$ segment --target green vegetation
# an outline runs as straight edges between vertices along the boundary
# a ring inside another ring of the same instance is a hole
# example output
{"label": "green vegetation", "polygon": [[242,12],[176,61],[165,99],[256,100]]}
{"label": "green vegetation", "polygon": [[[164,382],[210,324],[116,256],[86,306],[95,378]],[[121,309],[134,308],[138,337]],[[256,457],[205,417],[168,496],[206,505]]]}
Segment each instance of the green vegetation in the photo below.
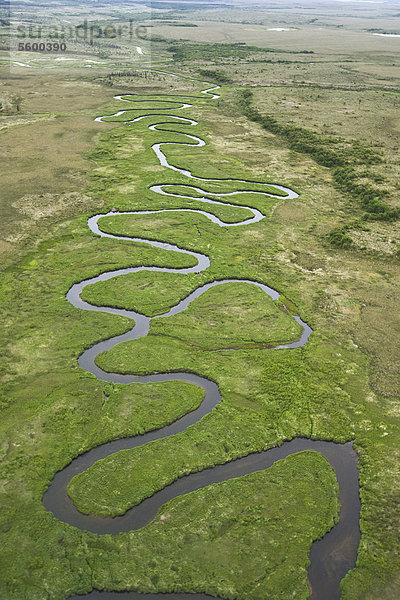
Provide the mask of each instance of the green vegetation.
{"label": "green vegetation", "polygon": [[[250,90],[244,90],[241,95],[240,104],[245,115],[250,119],[261,124],[265,129],[283,137],[291,149],[302,153],[311,154],[313,158],[318,164],[332,169],[333,181],[339,190],[347,193],[352,198],[357,200],[366,213],[363,217],[367,220],[380,220],[391,221],[400,218],[400,209],[391,209],[383,200],[387,194],[387,190],[379,189],[364,181],[360,184],[358,180],[370,177],[368,172],[359,173],[358,166],[367,166],[382,163],[382,158],[370,149],[365,147],[359,142],[355,142],[351,147],[334,149],[342,140],[330,137],[323,139],[307,129],[291,125],[280,124],[273,116],[262,116],[256,109],[251,106],[252,95]],[[350,236],[339,245],[342,247],[349,247],[351,240]],[[330,236],[331,242],[337,239],[337,232],[332,232]]]}
{"label": "green vegetation", "polygon": [[[272,300],[259,288],[243,283],[227,283],[210,289],[192,303],[186,311],[167,321],[165,325],[160,325],[161,321],[154,321],[151,325],[154,336],[158,333],[184,341],[188,346],[196,346],[205,350],[215,350],[226,347],[233,348],[257,346],[273,346],[281,342],[298,338],[301,332],[300,326],[287,315],[276,308]],[[122,299],[126,298],[125,307],[129,306],[129,297],[132,297],[130,308],[140,307],[140,292],[142,287],[146,291],[143,301],[148,313],[155,314],[159,313],[158,300],[166,290],[165,307],[170,307],[172,290],[168,292],[172,278],[164,273],[159,286],[157,276],[144,283],[148,274],[140,273],[139,286],[136,282],[137,276],[124,276],[121,289],[118,281],[112,283],[121,299],[116,305],[122,304]],[[112,294],[112,287],[109,281],[91,286],[100,288],[100,294],[95,292],[84,296],[89,302],[93,298],[97,305],[115,305]],[[192,290],[198,287],[199,279],[197,275],[192,275],[187,285]],[[204,328],[207,332],[207,338],[204,340]],[[179,293],[183,293],[180,285]]]}
{"label": "green vegetation", "polygon": [[[103,538],[101,544],[89,536],[88,546],[96,561],[94,584],[99,589],[109,585],[110,572],[114,572],[115,588],[140,588],[147,592],[160,590],[193,591],[200,589],[212,595],[219,593],[225,597],[279,598],[282,589],[303,598],[307,597],[306,573],[307,553],[311,538],[317,538],[324,534],[326,526],[321,526],[324,521],[331,527],[338,516],[334,477],[325,460],[311,452],[294,455],[276,464],[268,470],[225,483],[215,485],[167,503],[157,519],[141,531],[113,539],[113,548],[117,547],[121,563],[109,562],[111,537]],[[286,523],[286,534],[293,542],[289,548],[282,538],[278,521],[283,517]],[[305,527],[298,527],[298,512],[307,513]],[[182,538],[178,532],[184,532]]]}
{"label": "green vegetation", "polygon": [[[124,560],[120,566],[119,581],[128,581],[133,588],[139,585],[147,592],[159,590],[194,591],[200,589],[212,595],[219,594],[227,598],[236,595],[240,598],[278,598],[288,593],[307,599],[306,575],[307,551],[311,539],[321,537],[326,529],[326,522],[330,528],[337,517],[337,506],[335,478],[326,461],[320,456],[308,452],[294,455],[264,471],[225,483],[215,485],[172,501],[165,505],[157,519],[143,530],[129,536],[119,536],[118,544]],[[98,588],[108,584],[109,576],[105,565],[100,567],[95,583]],[[287,536],[293,543],[288,547],[283,538],[278,523],[283,517]],[[134,557],[127,557],[127,546],[122,537],[127,537],[135,547]],[[298,513],[307,514],[307,521],[299,528]],[[184,537],[177,536],[177,531],[185,531]]]}
{"label": "green vegetation", "polygon": [[186,296],[197,288],[199,279],[196,273],[182,276],[183,280],[178,287],[174,285],[176,278],[167,273],[158,273],[143,271],[138,273],[120,276],[117,280],[110,280],[94,284],[85,288],[81,296],[85,300],[91,304],[102,306],[109,306],[133,310],[150,317],[166,312],[180,301],[182,294]]}
{"label": "green vegetation", "polygon": [[[104,514],[123,513],[127,508],[178,477],[227,460],[227,456],[236,457],[246,455],[250,449],[260,450],[295,436],[333,438],[343,442],[354,434],[354,417],[363,398],[362,366],[351,362],[352,374],[346,373],[347,365],[356,357],[351,353],[342,357],[339,366],[335,357],[335,349],[322,343],[306,350],[279,352],[246,350],[205,353],[171,337],[150,335],[146,338],[121,345],[99,359],[99,365],[113,371],[117,365],[120,372],[129,372],[134,364],[136,373],[142,373],[182,369],[200,372],[211,379],[217,376],[224,402],[211,414],[182,434],[153,443],[144,448],[121,452],[102,461],[74,480],[68,490],[82,511]],[[244,378],[240,371],[245,363],[248,370]],[[152,464],[163,465],[156,472],[150,468]],[[360,439],[365,436],[364,424],[359,430]],[[107,500],[111,488],[119,491]],[[358,387],[358,398],[353,397]]]}
{"label": "green vegetation", "polygon": [[[208,44],[200,43],[196,44],[181,41],[170,43],[167,48],[167,51],[173,54],[173,59],[176,61],[191,60],[189,61],[199,60],[203,61],[208,60],[212,62],[227,58],[234,59],[240,59],[247,58],[254,54],[266,53],[303,54],[313,54],[313,51],[305,50],[293,51],[274,48],[262,48],[238,42],[236,43],[220,43]],[[167,41],[162,38],[153,36],[153,41]]]}
{"label": "green vegetation", "polygon": [[353,247],[353,240],[351,236],[351,232],[357,231],[369,231],[369,229],[366,225],[365,221],[354,221],[346,225],[341,226],[334,229],[328,234],[328,238],[331,245],[337,248],[350,249],[348,248]]}
{"label": "green vegetation", "polygon": [[176,27],[197,27],[199,26],[193,23],[183,22],[164,21],[163,20],[163,25],[166,25]]}
{"label": "green vegetation", "polygon": [[199,69],[199,73],[201,77],[209,79],[219,84],[227,84],[231,83],[231,79],[222,71],[210,69]]}
{"label": "green vegetation", "polygon": [[[152,563],[153,581],[140,574],[149,570],[148,562],[154,560],[153,543],[146,531],[156,528],[157,523],[137,534],[143,549],[132,560],[129,534],[110,539],[81,533],[56,520],[41,507],[41,497],[53,474],[80,453],[107,440],[160,426],[196,406],[202,397],[198,390],[184,384],[113,386],[99,382],[77,368],[77,355],[98,340],[124,331],[132,325],[129,321],[107,315],[77,311],[65,301],[64,295],[74,281],[120,266],[154,264],[179,267],[193,264],[193,258],[150,248],[142,244],[97,239],[88,232],[85,217],[53,223],[47,240],[4,273],[2,283],[2,303],[5,346],[3,360],[5,382],[2,400],[2,439],[6,441],[6,462],[1,474],[7,483],[2,505],[1,528],[8,533],[2,561],[2,594],[10,598],[43,598],[49,589],[54,597],[63,598],[72,593],[106,585],[115,589],[133,586],[143,590],[168,589],[171,585],[171,569],[164,569],[162,558],[158,567]],[[291,585],[305,593],[305,570],[311,540],[322,535],[332,524],[336,511],[336,498],[331,471],[320,457],[311,455],[306,468],[299,475],[318,473],[321,497],[317,501],[319,513],[310,517],[309,502],[287,510],[295,516],[294,531],[304,531],[292,553],[297,577],[291,579]],[[120,132],[105,134],[108,151],[98,153],[109,158],[119,155],[118,169],[104,174],[100,162],[92,186],[98,185],[97,206],[101,203],[102,190],[111,190],[106,202],[113,205],[122,194],[121,188],[141,179],[138,170],[132,175],[132,153],[142,154],[141,144],[132,148],[132,132],[123,126]],[[245,449],[239,442],[241,415],[257,406],[259,401],[243,394],[241,383],[228,410],[234,418],[238,448],[230,448],[224,412],[218,426],[218,448],[204,452],[210,433],[200,440],[196,455],[206,463],[217,460],[222,447],[222,460],[260,448],[260,441],[254,433],[245,442]],[[175,553],[181,589],[199,589],[198,571],[210,580],[207,564],[202,570],[195,548],[192,564],[187,564],[188,550],[184,532],[177,523],[176,532],[166,534],[166,554],[171,557]],[[283,463],[275,468],[277,473],[283,470],[270,493],[291,497],[280,484],[288,480]],[[282,537],[272,518],[268,517],[265,525],[284,551],[286,534]],[[121,560],[130,571],[136,561],[136,582],[121,581]],[[214,564],[215,582],[207,585],[223,591],[219,582],[227,575],[222,562],[219,567]],[[266,299],[268,308],[282,324],[291,320]],[[278,200],[253,197],[253,202],[270,210]],[[204,235],[216,228],[204,217],[198,215]],[[209,528],[223,531],[222,516],[216,513],[215,521],[209,521]],[[267,498],[265,481],[262,474],[254,477],[259,483],[259,494]],[[222,492],[221,507],[225,493],[223,487],[201,492],[199,504],[203,505],[204,494]],[[268,434],[261,443],[276,444],[276,432],[266,429]],[[227,230],[227,245],[240,238],[240,232]],[[140,217],[144,226],[157,226],[158,218]],[[221,249],[209,250],[210,237],[199,244],[217,257]],[[166,218],[161,236],[171,237],[171,225]],[[305,527],[301,515],[306,512],[316,528]],[[15,556],[16,540],[23,541],[25,552]],[[243,536],[242,529],[251,526],[251,520],[240,523],[236,536]],[[237,494],[239,503],[243,501],[245,482],[241,482]],[[138,167],[145,171],[146,161],[155,161],[150,152]],[[315,486],[308,483],[304,498],[315,493]],[[204,515],[198,508],[199,527],[204,528]],[[246,585],[250,585],[250,574],[258,571],[258,564],[250,568]],[[169,206],[170,198],[157,198],[161,206]],[[234,501],[235,491],[230,496],[230,510],[237,511]],[[30,311],[27,318],[19,318],[28,303]],[[111,216],[101,224],[117,226]],[[185,240],[193,244],[192,237],[181,228]],[[275,242],[269,248],[262,243],[263,251],[274,252]],[[244,255],[238,263],[237,273],[243,270]],[[271,586],[274,586],[274,566],[271,562]],[[143,557],[143,568],[138,567],[139,555]],[[161,480],[157,478],[149,484],[158,486]],[[237,561],[242,560],[242,551],[239,547]],[[255,422],[252,418],[249,422],[249,433]],[[214,317],[224,319],[224,311]],[[154,445],[148,455],[152,461]],[[66,570],[65,561],[74,566]],[[298,485],[291,498],[297,497]],[[134,220],[126,218],[127,227]],[[170,477],[170,470],[160,475]],[[238,586],[232,579],[228,586]],[[249,314],[259,308],[253,305]],[[237,482],[227,484],[234,489]],[[288,334],[282,330],[280,338]],[[143,124],[142,135],[147,135]]]}
{"label": "green vegetation", "polygon": [[[181,497],[164,506],[156,520],[139,532],[99,537],[61,523],[43,509],[40,498],[54,474],[81,453],[105,441],[162,426],[197,406],[203,396],[198,388],[181,383],[119,386],[98,381],[78,367],[77,356],[95,342],[128,330],[133,322],[114,316],[75,310],[64,298],[70,284],[108,270],[137,265],[192,266],[194,259],[131,242],[96,238],[87,230],[87,217],[98,212],[185,207],[210,211],[230,223],[250,216],[246,209],[202,204],[187,187],[188,178],[161,168],[149,146],[158,141],[185,141],[179,133],[148,132],[152,117],[129,127],[115,121],[94,124],[93,117],[130,107],[111,98],[117,92],[152,98],[152,112],[165,113],[164,94],[188,94],[194,107],[178,114],[200,121],[197,127],[167,124],[163,129],[193,133],[206,139],[205,148],[168,146],[168,159],[201,177],[238,178],[282,183],[302,194],[295,201],[245,194],[225,198],[229,203],[253,205],[267,216],[261,223],[221,229],[199,214],[187,212],[101,219],[104,231],[163,240],[210,255],[211,268],[199,275],[141,273],[88,287],[83,294],[90,302],[133,308],[151,316],[162,313],[201,284],[226,277],[256,279],[279,290],[292,314],[297,311],[315,330],[308,344],[299,350],[273,351],[263,345],[272,340],[294,338],[292,318],[250,286],[228,284],[235,293],[222,299],[223,286],[210,291],[179,316],[153,321],[149,337],[120,345],[97,359],[105,370],[132,373],[191,370],[218,382],[223,402],[202,421],[176,437],[107,458],[72,482],[68,491],[83,511],[117,514],[180,475],[270,447],[297,436],[354,442],[360,455],[361,539],[357,566],[343,581],[342,600],[396,600],[400,581],[398,491],[400,320],[398,198],[398,51],[386,39],[363,32],[369,24],[386,30],[399,27],[389,6],[367,4],[358,15],[320,15],[317,22],[306,8],[263,10],[188,10],[186,19],[199,25],[183,30],[190,40],[164,41],[178,30],[155,22],[151,60],[160,68],[192,76],[201,69],[223,73],[231,82],[215,103],[200,97],[198,84],[158,73],[144,76],[141,65],[150,65],[150,54],[138,58],[134,44],[114,39],[100,48],[111,60],[87,70],[66,62],[59,71],[2,67],[1,99],[22,98],[19,109],[3,111],[0,124],[6,166],[2,174],[1,227],[2,391],[0,401],[1,502],[0,523],[3,545],[0,569],[0,596],[12,600],[59,600],[95,589],[158,591],[203,591],[225,598],[307,598],[306,570],[311,542],[325,534],[337,517],[336,482],[327,462],[315,453],[302,453],[277,463],[272,469]],[[243,100],[261,121],[238,115],[237,96],[247,86],[254,96]],[[235,189],[227,182],[200,183],[210,197]],[[295,31],[265,33],[283,17]],[[176,197],[156,195],[148,187],[161,182]],[[92,53],[98,50],[81,42],[68,49]],[[222,304],[236,308],[229,324]],[[222,28],[233,44],[219,43]],[[260,320],[261,307],[270,316],[267,324]],[[257,44],[277,47],[271,55]],[[315,55],[298,52],[307,46]]]}

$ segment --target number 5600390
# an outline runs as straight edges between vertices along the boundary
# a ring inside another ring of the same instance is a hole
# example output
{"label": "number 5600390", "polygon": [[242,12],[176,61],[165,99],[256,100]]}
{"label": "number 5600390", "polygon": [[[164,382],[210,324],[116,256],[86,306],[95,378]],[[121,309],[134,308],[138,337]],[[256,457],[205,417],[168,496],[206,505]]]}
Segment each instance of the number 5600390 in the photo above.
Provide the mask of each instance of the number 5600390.
{"label": "number 5600390", "polygon": [[53,52],[62,51],[66,51],[67,47],[64,42],[60,43],[59,42],[47,43],[43,42],[39,43],[22,42],[18,44],[18,50],[21,51],[48,52],[55,51]]}

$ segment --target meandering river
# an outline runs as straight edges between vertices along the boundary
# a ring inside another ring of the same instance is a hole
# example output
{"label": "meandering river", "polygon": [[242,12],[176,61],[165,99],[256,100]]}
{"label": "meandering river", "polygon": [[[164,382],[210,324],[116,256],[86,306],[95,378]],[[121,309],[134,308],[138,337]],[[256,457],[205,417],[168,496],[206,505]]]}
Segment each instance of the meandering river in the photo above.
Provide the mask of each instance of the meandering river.
{"label": "meandering river", "polygon": [[[105,312],[131,318],[136,324],[125,334],[100,342],[84,352],[79,359],[80,366],[101,380],[117,383],[183,381],[200,387],[205,391],[204,399],[199,407],[171,424],[155,431],[106,443],[76,458],[64,469],[56,474],[43,498],[44,506],[59,519],[73,526],[99,534],[111,534],[140,529],[153,520],[161,506],[175,497],[207,486],[268,468],[277,461],[302,450],[311,450],[321,453],[334,468],[339,485],[340,517],[337,525],[311,548],[308,576],[311,600],[335,600],[340,598],[340,581],[355,564],[360,536],[359,529],[360,502],[358,488],[357,456],[350,443],[343,444],[305,439],[295,439],[275,448],[243,457],[221,465],[182,477],[118,517],[104,518],[82,514],[75,507],[67,493],[67,486],[73,477],[87,469],[97,461],[123,449],[132,448],[179,433],[196,423],[219,403],[221,399],[217,383],[195,374],[183,372],[141,376],[105,372],[94,363],[97,356],[122,342],[147,336],[152,319],[166,318],[184,311],[190,303],[212,287],[232,282],[241,282],[258,287],[273,300],[279,299],[280,292],[259,282],[247,279],[224,279],[202,285],[164,314],[150,318],[134,311],[92,305],[82,300],[81,293],[86,286],[130,273],[149,271],[185,274],[201,272],[210,266],[209,256],[181,248],[175,245],[147,239],[109,234],[100,229],[102,217],[188,211],[202,214],[217,226],[230,227],[247,226],[266,218],[262,212],[249,206],[227,203],[226,198],[245,192],[280,198],[293,199],[298,196],[295,192],[280,185],[244,180],[221,180],[196,177],[192,172],[169,163],[164,148],[176,144],[201,147],[205,145],[204,140],[192,134],[175,131],[185,141],[154,143],[152,148],[161,165],[187,177],[191,184],[184,186],[189,195],[181,195],[182,183],[179,193],[173,194],[174,184],[150,186],[154,192],[166,196],[194,199],[206,205],[220,205],[246,209],[246,219],[231,224],[204,210],[188,208],[121,212],[115,211],[91,217],[88,221],[89,229],[98,236],[132,242],[141,242],[151,246],[189,255],[196,259],[196,265],[188,268],[136,267],[114,270],[80,282],[72,286],[66,297],[77,309]],[[205,600],[211,598],[203,594],[159,594],[145,595],[135,592],[118,593],[93,591],[84,598],[111,600],[157,600],[166,596],[171,600]],[[151,120],[150,131],[171,131],[171,123],[193,127],[199,124],[195,120],[178,115],[148,113],[122,122],[133,124],[145,119]],[[297,348],[307,343],[311,329],[299,316],[292,316],[301,327],[301,335],[296,342],[277,345],[273,350]],[[216,183],[229,181],[238,189],[228,193],[213,193],[211,199],[201,186],[205,183]],[[131,114],[136,100],[134,94],[114,97],[130,104],[129,108],[108,116],[97,117],[98,122]],[[165,100],[169,105],[168,112],[189,109],[192,104],[178,100]],[[214,86],[200,92],[212,100],[217,99],[219,86]]]}

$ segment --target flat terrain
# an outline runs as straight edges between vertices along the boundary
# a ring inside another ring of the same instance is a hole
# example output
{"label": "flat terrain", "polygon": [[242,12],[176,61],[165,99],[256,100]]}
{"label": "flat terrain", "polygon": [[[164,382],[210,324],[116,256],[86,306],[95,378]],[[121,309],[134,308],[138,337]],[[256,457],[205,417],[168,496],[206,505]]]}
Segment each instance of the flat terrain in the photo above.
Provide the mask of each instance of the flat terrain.
{"label": "flat terrain", "polygon": [[[292,313],[298,312],[315,332],[303,348],[273,352],[269,347],[296,339],[299,329],[281,303],[264,297],[258,289],[238,283],[212,288],[178,316],[152,321],[148,337],[120,344],[96,360],[105,371],[141,374],[187,370],[218,382],[222,404],[182,434],[110,456],[71,481],[68,494],[83,513],[119,515],[177,477],[300,437],[354,443],[360,458],[361,538],[357,565],[342,582],[342,600],[395,600],[400,580],[398,533],[400,299],[399,160],[398,155],[400,38],[381,36],[400,33],[397,5],[349,5],[339,14],[337,3],[301,8],[210,8],[185,10],[141,4],[134,21],[147,25],[153,39],[120,41],[95,48],[76,42],[68,52],[80,60],[45,70],[32,52],[16,56],[31,67],[1,64],[0,111],[1,154],[5,165],[0,196],[1,236],[2,379],[0,445],[2,455],[0,595],[8,600],[61,600],[93,589],[204,592],[224,598],[306,599],[309,549],[338,519],[337,484],[328,462],[314,451],[297,454],[260,473],[213,486],[169,502],[150,525],[136,532],[100,537],[63,524],[43,508],[41,498],[54,475],[78,455],[104,442],[158,428],[195,409],[203,399],[201,389],[183,382],[120,385],[102,382],[77,366],[82,350],[132,327],[129,318],[76,310],[64,298],[71,284],[109,270],[140,265],[182,268],[194,265],[192,257],[126,240],[100,239],[88,231],[87,217],[112,210],[204,209],[185,176],[161,167],[150,146],[159,141],[182,141],[179,131],[203,137],[203,148],[171,146],[166,151],[169,161],[202,177],[247,179],[284,185],[300,193],[295,201],[247,193],[227,198],[235,207],[208,205],[205,209],[231,224],[251,216],[241,203],[262,211],[266,218],[251,225],[221,228],[194,211],[103,218],[100,228],[113,234],[160,240],[210,256],[210,268],[197,275],[140,272],[86,287],[83,296],[89,303],[135,310],[152,317],[164,312],[205,282],[226,278],[253,279],[277,289]],[[126,126],[120,116],[95,123],[94,118],[131,107],[113,95],[137,93],[131,116],[172,114],[179,94],[194,106],[178,113],[199,122],[198,126],[166,125],[163,132],[147,130],[157,116]],[[211,101],[198,92],[206,86],[147,69],[151,68],[223,83],[219,100]],[[229,183],[203,183],[209,198],[232,190]],[[167,183],[175,196],[159,196],[148,186]],[[121,3],[113,17],[125,23],[128,9]],[[74,23],[89,14],[76,9]]]}

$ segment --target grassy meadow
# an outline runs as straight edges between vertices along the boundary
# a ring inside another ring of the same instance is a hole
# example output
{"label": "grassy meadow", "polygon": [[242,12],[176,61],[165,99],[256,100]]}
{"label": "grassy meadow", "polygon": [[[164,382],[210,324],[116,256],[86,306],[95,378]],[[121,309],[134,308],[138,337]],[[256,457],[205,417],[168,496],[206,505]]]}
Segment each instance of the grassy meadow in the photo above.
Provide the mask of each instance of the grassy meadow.
{"label": "grassy meadow", "polygon": [[[203,396],[197,387],[183,383],[113,385],[99,381],[79,368],[77,360],[84,348],[132,328],[130,319],[74,309],[64,297],[72,284],[108,270],[131,266],[190,267],[194,258],[136,242],[96,238],[87,227],[87,217],[100,212],[175,208],[206,210],[231,224],[252,216],[245,208],[202,204],[187,186],[196,183],[159,165],[150,145],[163,141],[184,141],[179,131],[201,136],[206,147],[164,146],[169,161],[201,177],[245,179],[284,185],[301,194],[296,200],[247,194],[226,197],[229,204],[254,206],[267,217],[258,223],[222,229],[194,211],[102,218],[99,223],[103,231],[172,243],[210,256],[210,268],[198,275],[142,272],[89,286],[82,295],[90,303],[132,309],[152,317],[163,313],[203,283],[224,278],[253,279],[277,289],[314,330],[308,344],[295,350],[272,351],[269,346],[297,339],[300,332],[290,315],[257,288],[238,282],[212,288],[177,316],[152,321],[148,337],[121,344],[96,359],[105,371],[142,374],[188,370],[218,382],[223,402],[210,414],[181,434],[110,456],[72,480],[67,491],[82,513],[118,515],[180,476],[301,437],[354,443],[360,457],[361,541],[356,568],[342,581],[342,600],[396,600],[400,577],[398,538],[399,378],[399,219],[376,219],[349,187],[339,186],[337,168],[353,168],[353,183],[382,191],[376,197],[391,211],[399,210],[398,109],[398,40],[373,35],[366,29],[395,30],[397,21],[386,4],[380,21],[372,5],[343,18],[329,5],[313,24],[308,11],[243,11],[239,5],[233,10],[193,10],[156,9],[152,25],[154,67],[225,82],[217,101],[198,95],[202,85],[157,73],[145,78],[134,60],[124,76],[132,48],[106,48],[108,64],[85,70],[72,66],[47,71],[0,66],[5,110],[0,115],[1,150],[5,163],[1,194],[2,266],[0,286],[2,345],[0,528],[3,550],[0,560],[0,597],[10,600],[61,600],[93,589],[203,592],[226,599],[306,599],[308,555],[312,543],[332,527],[338,517],[337,484],[328,462],[314,451],[295,454],[265,471],[200,490],[167,503],[153,522],[138,532],[99,536],[68,526],[43,509],[41,497],[55,473],[81,453],[107,441],[161,427],[198,406]],[[200,122],[194,127],[169,122],[157,132],[147,130],[157,115],[126,126],[119,117],[95,124],[94,117],[132,108],[131,118],[146,113],[162,114],[174,107],[176,94],[191,96],[192,108],[175,113]],[[228,183],[200,182],[208,197],[235,189]],[[133,92],[142,103],[129,105],[112,97]],[[148,187],[162,183],[175,197],[158,195]],[[335,231],[350,241],[342,245],[331,242]],[[278,26],[298,28],[293,32],[264,31]],[[344,164],[325,164],[333,155]],[[305,150],[305,137],[313,150]]]}

